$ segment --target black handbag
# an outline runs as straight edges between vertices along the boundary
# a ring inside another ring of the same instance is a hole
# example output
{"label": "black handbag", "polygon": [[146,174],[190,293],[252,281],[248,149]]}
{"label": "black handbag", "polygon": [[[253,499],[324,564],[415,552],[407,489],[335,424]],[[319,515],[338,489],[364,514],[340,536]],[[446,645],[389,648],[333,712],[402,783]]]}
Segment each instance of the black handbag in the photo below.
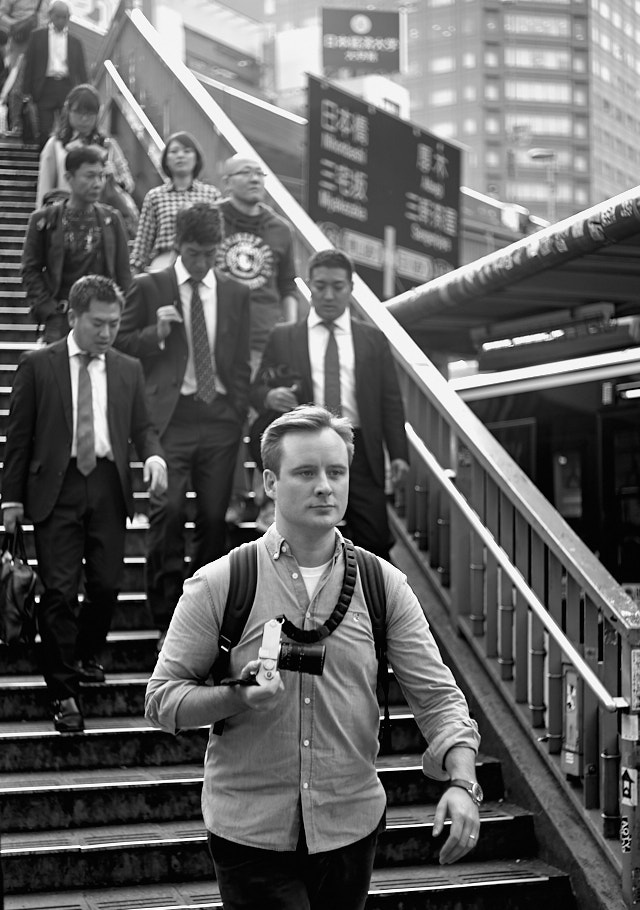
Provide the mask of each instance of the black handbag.
{"label": "black handbag", "polygon": [[33,645],[36,634],[35,599],[37,580],[37,574],[27,561],[22,526],[18,523],[13,534],[5,533],[2,544],[2,552],[0,566],[0,640],[10,647],[29,647]]}

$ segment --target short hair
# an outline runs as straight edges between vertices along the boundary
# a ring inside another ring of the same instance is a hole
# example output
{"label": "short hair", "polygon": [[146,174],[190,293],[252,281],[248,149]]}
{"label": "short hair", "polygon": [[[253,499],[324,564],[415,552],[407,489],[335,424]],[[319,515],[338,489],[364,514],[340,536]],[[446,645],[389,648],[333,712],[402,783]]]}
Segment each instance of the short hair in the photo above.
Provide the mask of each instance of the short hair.
{"label": "short hair", "polygon": [[71,149],[67,154],[65,160],[65,170],[74,175],[82,165],[86,163],[91,164],[98,164],[105,165],[107,156],[106,151],[98,146],[92,145],[82,146]]}
{"label": "short hair", "polygon": [[88,311],[93,300],[97,300],[104,303],[118,303],[122,312],[125,302],[124,295],[116,283],[111,279],[102,275],[90,274],[77,279],[71,287],[68,300],[69,308],[79,315]]}
{"label": "short hair", "polygon": [[282,440],[289,433],[318,433],[325,429],[333,429],[346,445],[349,465],[352,461],[354,449],[354,438],[353,427],[346,418],[336,416],[324,407],[315,405],[302,405],[279,416],[268,426],[262,435],[260,450],[264,468],[271,470],[278,478],[282,459]]}
{"label": "short hair", "polygon": [[179,210],[176,219],[176,235],[175,242],[177,249],[184,243],[196,242],[204,246],[219,243],[221,239],[220,213],[209,203],[203,202],[194,204]]}
{"label": "short hair", "polygon": [[310,280],[313,276],[314,269],[322,267],[344,269],[347,273],[350,280],[352,278],[354,269],[353,262],[345,253],[335,249],[330,249],[317,252],[311,257],[308,263],[308,275]]}
{"label": "short hair", "polygon": [[172,174],[168,166],[167,159],[169,148],[172,142],[176,141],[185,147],[193,150],[196,155],[196,162],[193,173],[194,178],[198,177],[204,166],[204,154],[200,145],[193,135],[185,131],[180,131],[172,134],[167,138],[161,158],[161,167],[166,176],[172,179]]}

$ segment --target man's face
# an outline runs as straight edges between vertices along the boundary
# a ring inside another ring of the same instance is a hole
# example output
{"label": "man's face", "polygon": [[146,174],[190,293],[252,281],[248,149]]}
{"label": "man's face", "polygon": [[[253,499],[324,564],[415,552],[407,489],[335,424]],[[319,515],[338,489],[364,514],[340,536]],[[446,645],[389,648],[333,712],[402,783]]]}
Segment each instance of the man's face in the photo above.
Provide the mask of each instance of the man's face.
{"label": "man's face", "polygon": [[233,158],[228,162],[226,173],[223,179],[223,185],[226,193],[238,201],[252,205],[262,201],[265,195],[264,178],[264,173],[261,166],[251,158]]}
{"label": "man's face", "polygon": [[100,163],[93,163],[85,162],[73,173],[67,172],[66,177],[70,187],[72,202],[81,205],[87,205],[98,201],[104,185],[104,165]]}
{"label": "man's face", "polygon": [[331,268],[324,266],[314,268],[309,280],[309,286],[311,293],[311,304],[320,318],[327,321],[332,321],[341,316],[349,305],[353,284],[346,270],[342,268]]}
{"label": "man's face", "polygon": [[116,302],[105,302],[93,298],[87,311],[79,314],[72,309],[68,311],[68,316],[74,338],[79,347],[88,354],[102,354],[112,346],[119,328],[121,317],[121,306]]}
{"label": "man's face", "polygon": [[276,502],[276,525],[280,533],[290,540],[295,533],[307,535],[314,532],[323,535],[341,520],[346,510],[349,484],[349,462],[346,444],[334,430],[326,428],[318,432],[292,432],[282,438],[282,458],[278,477],[267,468],[264,473],[265,490]]}
{"label": "man's face", "polygon": [[201,244],[196,242],[188,241],[183,243],[179,247],[179,253],[182,259],[183,264],[192,278],[199,282],[202,281],[214,264],[216,249],[216,244]]}
{"label": "man's face", "polygon": [[51,8],[49,16],[50,21],[53,25],[55,30],[61,32],[67,27],[69,20],[69,10],[64,5],[58,4],[54,4]]}

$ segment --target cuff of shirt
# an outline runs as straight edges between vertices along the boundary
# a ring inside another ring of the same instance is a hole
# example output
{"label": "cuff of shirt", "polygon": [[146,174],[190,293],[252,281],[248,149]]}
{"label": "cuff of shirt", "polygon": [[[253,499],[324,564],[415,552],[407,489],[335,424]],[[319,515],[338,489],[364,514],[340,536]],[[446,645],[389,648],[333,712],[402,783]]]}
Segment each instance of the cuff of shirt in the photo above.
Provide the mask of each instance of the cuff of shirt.
{"label": "cuff of shirt", "polygon": [[461,721],[454,725],[443,734],[435,737],[423,755],[422,761],[423,773],[428,777],[440,781],[445,781],[449,779],[449,775],[444,768],[444,760],[448,751],[455,746],[463,746],[471,749],[477,753],[480,742],[480,738],[476,722],[470,719],[467,721]]}
{"label": "cuff of shirt", "polygon": [[9,508],[23,507],[23,503],[21,502],[4,502],[0,505],[2,510]]}
{"label": "cuff of shirt", "polygon": [[161,465],[167,471],[167,465],[165,460],[161,456],[157,455],[152,455],[147,458],[144,464],[146,466],[152,463],[157,463]]}

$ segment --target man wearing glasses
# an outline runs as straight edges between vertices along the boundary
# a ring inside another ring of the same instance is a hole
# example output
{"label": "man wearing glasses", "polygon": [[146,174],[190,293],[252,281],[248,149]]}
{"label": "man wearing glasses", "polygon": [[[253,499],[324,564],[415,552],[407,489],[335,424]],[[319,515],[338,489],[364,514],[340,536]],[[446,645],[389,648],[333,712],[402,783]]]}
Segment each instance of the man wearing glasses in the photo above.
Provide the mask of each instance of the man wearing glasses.
{"label": "man wearing glasses", "polygon": [[275,324],[297,320],[297,302],[291,226],[265,203],[264,171],[256,160],[235,154],[224,163],[222,186],[225,198],[217,203],[223,228],[223,238],[217,250],[216,268],[249,287],[251,304],[251,323],[250,342],[252,373],[256,370],[269,333]]}

